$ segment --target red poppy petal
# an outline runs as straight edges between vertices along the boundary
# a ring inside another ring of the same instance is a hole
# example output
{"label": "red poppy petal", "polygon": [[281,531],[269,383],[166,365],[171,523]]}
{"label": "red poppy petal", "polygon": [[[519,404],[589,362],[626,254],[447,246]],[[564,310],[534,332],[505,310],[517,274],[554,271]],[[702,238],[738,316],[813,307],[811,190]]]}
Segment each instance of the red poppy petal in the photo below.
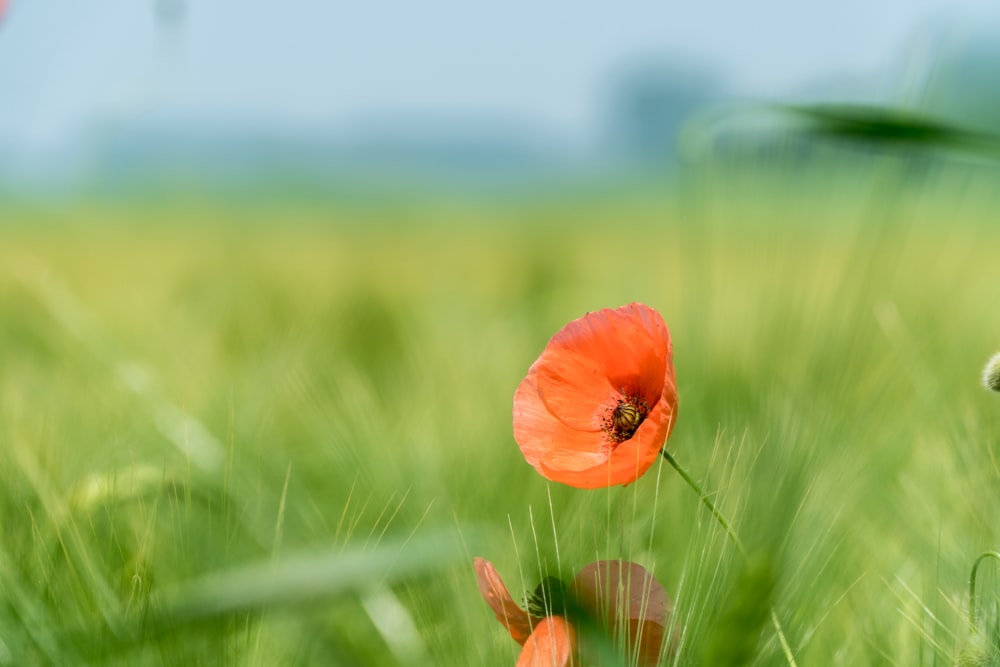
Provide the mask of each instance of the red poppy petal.
{"label": "red poppy petal", "polygon": [[629,654],[638,658],[641,665],[656,665],[663,648],[663,644],[673,607],[671,600],[659,582],[643,567],[635,563],[614,560],[593,562],[581,569],[574,580],[572,587],[575,595],[579,601],[607,624],[612,633],[623,639]]}
{"label": "red poppy petal", "polygon": [[538,395],[535,374],[531,371],[515,391],[513,405],[514,437],[527,461],[541,472],[540,464],[544,461],[558,469],[573,470],[587,469],[606,462],[609,448],[603,432],[591,433],[571,429],[549,412]]}
{"label": "red poppy petal", "polygon": [[605,309],[590,313],[568,324],[554,335],[532,369],[537,373],[539,394],[550,411],[570,427],[579,430],[598,430],[607,407],[614,407],[616,398],[624,391],[639,396],[652,407],[662,392],[665,370],[672,359],[672,349],[666,325],[658,312],[642,304],[634,303],[617,309]]}
{"label": "red poppy petal", "polygon": [[575,632],[570,624],[563,618],[559,616],[551,616],[542,620],[531,634],[520,655],[516,667],[564,667],[571,664],[575,642]]}
{"label": "red poppy petal", "polygon": [[671,637],[667,641],[667,629],[664,625],[651,621],[629,620],[625,642],[630,649],[629,657],[635,661],[641,667],[654,667],[660,664],[664,657],[668,662],[674,655],[680,640],[679,629],[675,624]]}
{"label": "red poppy petal", "polygon": [[[639,478],[657,461],[664,444],[672,431],[676,413],[676,396],[671,384],[665,386],[665,395],[656,405],[631,438],[617,445],[613,451],[606,466],[601,467],[610,467],[610,477],[615,480],[612,484],[628,484]],[[609,472],[602,470],[602,474],[607,477]],[[671,391],[666,391],[669,386]]]}
{"label": "red poppy petal", "polygon": [[608,619],[649,621],[665,625],[673,609],[669,596],[653,575],[637,563],[618,560],[604,560],[591,563],[583,567],[574,578],[573,589],[581,602],[593,610],[600,612]]}
{"label": "red poppy petal", "polygon": [[[671,385],[665,385],[665,395],[669,386],[669,395],[662,399],[631,438],[617,445],[607,458],[591,468],[568,467],[565,460],[554,450],[543,456],[535,466],[543,476],[551,480],[579,488],[597,488],[632,483],[646,472],[656,461],[663,446],[673,427],[676,413],[676,397]],[[579,455],[574,459],[582,463],[587,459]]]}
{"label": "red poppy petal", "polygon": [[514,640],[523,645],[532,633],[532,617],[515,602],[493,565],[489,561],[477,556],[474,560],[474,566],[480,591],[485,600],[493,610],[498,620],[507,628]]}

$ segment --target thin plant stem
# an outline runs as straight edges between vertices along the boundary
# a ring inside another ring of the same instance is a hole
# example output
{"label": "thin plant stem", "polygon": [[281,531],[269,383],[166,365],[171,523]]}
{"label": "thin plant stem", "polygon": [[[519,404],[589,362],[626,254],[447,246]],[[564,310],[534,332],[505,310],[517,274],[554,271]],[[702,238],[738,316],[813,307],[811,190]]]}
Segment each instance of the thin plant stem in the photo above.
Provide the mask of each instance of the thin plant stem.
{"label": "thin plant stem", "polygon": [[[748,557],[748,552],[729,522],[702,488],[665,448],[661,452],[663,456],[685,481],[698,495],[702,503],[712,514],[715,519],[725,530],[729,538],[743,557]],[[772,606],[770,617],[787,662],[790,667],[797,667],[791,647],[786,638],[779,619]],[[975,574],[975,566],[973,572],[973,581]]]}
{"label": "thin plant stem", "polygon": [[712,514],[717,521],[726,531],[728,536],[741,554],[746,558],[747,552],[742,542],[732,528],[729,522],[695,480],[691,476],[676,460],[665,448],[661,454],[674,468],[691,488],[698,494],[701,501]]}
{"label": "thin plant stem", "polygon": [[988,558],[993,558],[1000,561],[1000,553],[993,551],[988,551],[981,554],[975,561],[971,570],[969,584],[969,617],[970,633],[976,633],[976,623],[975,619],[976,611],[976,580],[979,567],[982,561]]}

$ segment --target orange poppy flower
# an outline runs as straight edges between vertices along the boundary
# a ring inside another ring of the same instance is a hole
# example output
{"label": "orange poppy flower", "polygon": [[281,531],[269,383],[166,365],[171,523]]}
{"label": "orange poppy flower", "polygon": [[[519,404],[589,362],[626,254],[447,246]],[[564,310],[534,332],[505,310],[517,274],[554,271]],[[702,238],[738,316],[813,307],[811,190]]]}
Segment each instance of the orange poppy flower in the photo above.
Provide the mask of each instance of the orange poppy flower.
{"label": "orange poppy flower", "polygon": [[658,665],[662,653],[671,657],[678,640],[676,630],[665,647],[673,607],[670,598],[653,576],[641,566],[632,562],[614,560],[594,562],[582,568],[568,588],[561,592],[559,582],[540,585],[528,603],[528,610],[522,609],[513,599],[493,565],[484,559],[476,557],[474,564],[480,591],[498,619],[523,647],[516,667],[563,667],[579,661],[581,650],[574,622],[587,629],[594,623],[622,643],[629,659],[644,667]]}
{"label": "orange poppy flower", "polygon": [[660,313],[644,304],[634,303],[623,307],[592,312],[572,322],[554,335],[515,392],[513,403],[514,437],[527,461],[545,478],[579,488],[595,488],[634,482],[654,463],[673,427],[678,404],[670,334]]}

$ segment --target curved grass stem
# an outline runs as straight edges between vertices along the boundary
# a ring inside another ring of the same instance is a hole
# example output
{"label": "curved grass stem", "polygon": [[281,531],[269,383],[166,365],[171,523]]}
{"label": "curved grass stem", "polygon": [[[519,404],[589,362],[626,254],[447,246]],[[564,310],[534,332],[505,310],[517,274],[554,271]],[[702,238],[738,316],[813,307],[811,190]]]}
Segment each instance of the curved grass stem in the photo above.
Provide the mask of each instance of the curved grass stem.
{"label": "curved grass stem", "polygon": [[976,633],[976,623],[975,619],[976,611],[976,580],[979,567],[982,561],[988,558],[993,558],[1000,561],[1000,553],[993,551],[988,551],[981,554],[975,561],[971,570],[969,584],[969,617],[970,633]]}
{"label": "curved grass stem", "polygon": [[[698,495],[702,503],[712,514],[715,519],[726,532],[728,536],[742,556],[747,557],[748,552],[729,522],[702,488],[693,478],[676,460],[665,448],[661,452],[663,456],[685,481]],[[798,667],[791,648],[787,640],[776,612],[772,607],[770,615],[771,621],[789,667]],[[974,565],[972,579],[974,586],[975,569]],[[973,607],[970,606],[970,615]],[[1000,554],[996,554],[999,559]]]}

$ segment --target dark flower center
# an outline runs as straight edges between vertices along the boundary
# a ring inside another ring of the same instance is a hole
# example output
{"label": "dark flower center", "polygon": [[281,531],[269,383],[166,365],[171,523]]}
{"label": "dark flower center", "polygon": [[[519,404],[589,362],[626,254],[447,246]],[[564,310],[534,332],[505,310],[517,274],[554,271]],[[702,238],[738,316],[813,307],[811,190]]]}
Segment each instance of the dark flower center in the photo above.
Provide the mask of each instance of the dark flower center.
{"label": "dark flower center", "polygon": [[567,587],[565,583],[556,577],[546,576],[527,597],[526,604],[527,611],[533,616],[541,618],[553,615],[565,615],[567,604]]}
{"label": "dark flower center", "polygon": [[603,429],[614,442],[619,443],[629,439],[639,427],[648,414],[649,410],[648,403],[637,396],[627,396],[618,400],[617,404],[604,419]]}

